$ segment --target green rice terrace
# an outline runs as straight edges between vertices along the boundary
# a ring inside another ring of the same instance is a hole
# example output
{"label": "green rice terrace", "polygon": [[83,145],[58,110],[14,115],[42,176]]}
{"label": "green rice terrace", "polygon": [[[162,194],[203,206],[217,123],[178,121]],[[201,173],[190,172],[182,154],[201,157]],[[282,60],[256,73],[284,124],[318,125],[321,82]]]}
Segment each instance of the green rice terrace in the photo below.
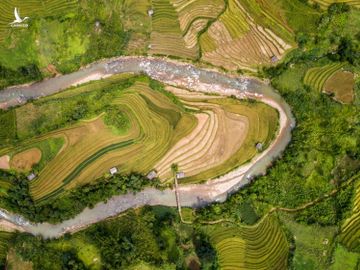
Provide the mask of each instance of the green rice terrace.
{"label": "green rice terrace", "polygon": [[0,269],[25,270],[100,269],[151,270],[360,270],[360,0],[354,0],[1,0],[0,5]]}

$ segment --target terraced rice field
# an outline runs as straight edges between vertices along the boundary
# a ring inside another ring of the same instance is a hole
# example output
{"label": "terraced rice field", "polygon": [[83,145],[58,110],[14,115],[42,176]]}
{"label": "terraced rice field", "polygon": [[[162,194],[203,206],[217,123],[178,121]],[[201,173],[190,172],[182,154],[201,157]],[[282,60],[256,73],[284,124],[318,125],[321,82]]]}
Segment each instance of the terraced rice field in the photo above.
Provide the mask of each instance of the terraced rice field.
{"label": "terraced rice field", "polygon": [[350,103],[354,100],[354,87],[355,85],[354,74],[350,72],[342,71],[338,71],[332,75],[325,83],[323,89],[324,87],[324,92],[334,95],[334,99],[340,102],[349,104]]}
{"label": "terraced rice field", "polygon": [[175,8],[169,0],[153,0],[152,2],[154,14],[152,16],[152,26],[151,41],[149,53],[154,54],[169,55],[186,58],[193,59],[197,57],[198,52],[196,47],[187,47],[181,31],[180,24],[177,13]]}
{"label": "terraced rice field", "polygon": [[187,48],[198,48],[198,36],[200,32],[204,30],[208,23],[216,19],[220,13],[224,10],[225,6],[225,2],[222,0],[206,1],[208,0],[171,0],[171,2],[175,8],[177,12],[181,30]]}
{"label": "terraced rice field", "polygon": [[215,248],[217,252],[220,268],[224,270],[243,269],[247,270],[252,269],[256,270],[263,269],[287,269],[287,264],[289,248],[285,235],[278,223],[273,217],[266,217],[258,223],[252,226],[228,227],[215,226],[208,229],[211,243]]}
{"label": "terraced rice field", "polygon": [[347,218],[341,228],[341,232],[339,237],[339,241],[347,248],[352,250],[357,249],[360,245],[360,183],[359,180],[356,184],[355,189],[355,194],[353,203],[352,214],[348,219]]}
{"label": "terraced rice field", "polygon": [[168,55],[193,59],[199,57],[205,62],[231,70],[244,69],[254,70],[259,66],[278,61],[286,51],[295,45],[293,31],[287,24],[284,14],[275,7],[270,0],[257,1],[239,0],[231,0],[227,1],[219,0],[214,1],[196,0],[187,1],[183,0],[153,0],[153,6],[151,48],[149,52],[153,54]]}
{"label": "terraced rice field", "polygon": [[[271,29],[264,24],[259,23],[245,7],[240,0],[229,0],[227,8],[217,21],[212,24],[200,38],[200,43],[202,54],[202,60],[210,63],[214,65],[221,66],[229,70],[246,69],[253,69],[257,66],[271,63],[273,61],[278,61],[287,50],[291,48],[291,44],[288,43]],[[266,6],[260,5],[256,8],[264,9],[259,13],[269,14],[269,10],[266,9]],[[275,18],[276,16],[270,14],[269,18]],[[288,28],[286,31],[290,31]]]}
{"label": "terraced rice field", "polygon": [[[158,172],[161,179],[165,181],[171,179],[172,175],[171,168],[171,164],[177,164],[179,170],[185,173],[186,178],[179,181],[184,182],[197,182],[205,179],[214,178],[227,172],[246,162],[257,153],[255,145],[260,141],[266,147],[275,133],[277,128],[277,115],[276,111],[262,104],[255,104],[250,107],[235,100],[212,97],[197,94],[197,96],[189,96],[183,101],[186,106],[193,108],[200,109],[200,113],[194,114],[197,118],[197,126],[191,133],[180,140],[160,161],[155,167]],[[176,93],[181,94],[181,91],[172,89]]]}
{"label": "terraced rice field", "polygon": [[322,91],[325,83],[333,74],[344,66],[344,64],[342,63],[332,63],[334,64],[329,64],[322,67],[317,67],[309,69],[306,73],[304,79],[304,84],[305,84],[318,91]]}
{"label": "terraced rice field", "polygon": [[[76,12],[76,8],[78,7],[78,0],[30,0],[26,1],[14,0],[2,0],[0,7],[0,43],[9,34],[12,29],[9,25],[9,23],[13,22],[15,18],[14,15],[14,8],[17,7],[19,11],[21,18],[28,17],[32,18],[37,17],[43,17],[60,15],[67,12]],[[24,22],[27,23],[27,21]]]}
{"label": "terraced rice field", "polygon": [[[30,187],[33,198],[38,201],[46,200],[76,186],[94,181],[108,173],[110,168],[115,167],[122,173],[138,172],[146,174],[154,168],[163,182],[172,181],[171,167],[174,162],[186,175],[182,182],[198,182],[220,176],[249,161],[257,152],[255,145],[260,142],[266,148],[277,131],[278,115],[275,109],[261,103],[248,103],[229,98],[192,92],[170,86],[164,89],[174,93],[165,95],[164,90],[154,90],[150,87],[148,78],[125,75],[73,88],[63,92],[16,108],[17,136],[22,140],[15,145],[0,149],[0,156],[9,156],[11,168],[28,171],[37,170],[37,178],[31,181]],[[89,114],[82,120],[67,122],[68,117],[74,115],[73,107],[79,104],[87,104]],[[121,112],[127,120],[127,125],[120,129],[107,122],[112,110],[116,110],[116,116]],[[187,112],[184,107],[192,109]]]}
{"label": "terraced rice field", "polygon": [[350,5],[352,5],[356,7],[360,7],[360,0],[311,0],[311,2],[316,3],[317,3],[323,8],[327,8],[330,4],[335,3],[346,3]]}
{"label": "terraced rice field", "polygon": [[65,140],[65,145],[62,151],[46,166],[37,179],[32,182],[31,191],[35,199],[46,197],[63,188],[71,188],[78,184],[90,182],[106,173],[112,167],[117,166],[123,174],[133,171],[145,173],[152,169],[155,163],[168,149],[173,141],[177,139],[175,134],[182,136],[183,132],[187,132],[186,119],[193,120],[192,116],[182,116],[181,111],[164,96],[151,90],[146,83],[139,83],[123,92],[119,97],[114,99],[112,104],[120,107],[130,119],[131,125],[129,131],[123,134],[115,134],[112,129],[104,124],[102,116],[90,121],[82,122],[72,127],[48,134],[48,136],[63,136]]}

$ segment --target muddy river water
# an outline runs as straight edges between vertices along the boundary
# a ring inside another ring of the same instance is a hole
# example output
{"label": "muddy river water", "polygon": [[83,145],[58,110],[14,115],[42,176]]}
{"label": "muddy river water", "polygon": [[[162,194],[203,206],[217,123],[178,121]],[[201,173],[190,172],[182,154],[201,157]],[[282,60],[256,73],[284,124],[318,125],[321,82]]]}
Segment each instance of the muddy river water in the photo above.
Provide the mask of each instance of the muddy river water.
{"label": "muddy river water", "polygon": [[[178,62],[164,58],[144,57],[120,57],[120,58],[104,60],[90,65],[76,72],[29,85],[15,86],[0,91],[0,108],[6,108],[23,104],[30,100],[53,94],[75,85],[105,78],[115,74],[129,72],[144,73],[151,77],[164,83],[197,91],[227,95],[233,95],[239,98],[252,98],[263,102],[275,108],[279,114],[279,128],[278,133],[269,147],[250,161],[231,172],[219,178],[210,180],[202,184],[182,185],[178,189],[182,206],[199,207],[214,202],[221,202],[226,200],[227,196],[250,182],[253,177],[265,173],[266,169],[274,159],[280,156],[291,139],[291,131],[295,124],[295,120],[288,105],[275,90],[265,83],[255,78],[234,76],[211,70],[202,69],[190,64]],[[91,209],[87,208],[75,217],[55,225],[46,223],[36,224],[30,222],[20,216],[0,209],[0,217],[7,220],[33,234],[48,237],[58,237],[67,232],[76,231],[89,225],[120,213],[130,208],[140,207],[144,205],[155,205],[176,206],[175,190],[171,189],[159,190],[152,188],[147,188],[138,193],[114,196],[105,203],[101,202]]]}

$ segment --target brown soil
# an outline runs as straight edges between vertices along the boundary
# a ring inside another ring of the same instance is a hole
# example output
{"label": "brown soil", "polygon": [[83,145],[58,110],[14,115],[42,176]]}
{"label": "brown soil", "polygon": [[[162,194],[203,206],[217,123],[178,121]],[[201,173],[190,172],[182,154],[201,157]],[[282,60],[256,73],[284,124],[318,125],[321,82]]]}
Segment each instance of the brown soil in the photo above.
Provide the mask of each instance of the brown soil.
{"label": "brown soil", "polygon": [[160,177],[165,180],[172,176],[170,168],[173,163],[178,164],[180,170],[185,172],[186,176],[195,175],[207,169],[221,164],[233,155],[240,147],[246,136],[249,124],[246,117],[224,111],[220,106],[197,102],[192,105],[199,106],[209,110],[195,115],[198,119],[198,126],[194,129],[192,133],[182,139],[167,153],[159,163],[155,166]]}
{"label": "brown soil", "polygon": [[24,231],[23,227],[19,226],[16,225],[6,220],[2,219],[0,219],[0,231],[13,232],[17,231],[24,232]]}
{"label": "brown soil", "polygon": [[41,159],[41,155],[42,155],[41,151],[37,148],[32,148],[14,155],[11,160],[10,164],[11,168],[21,171],[30,171],[33,165],[37,164]]}
{"label": "brown soil", "polygon": [[31,270],[33,269],[33,265],[32,262],[28,261],[24,261],[19,255],[17,255],[14,249],[10,249],[7,256],[7,266],[9,267],[4,269],[23,270]]}
{"label": "brown soil", "polygon": [[1,156],[0,159],[0,169],[10,169],[10,163],[9,165],[10,157],[7,155],[3,155],[5,156]]}
{"label": "brown soil", "polygon": [[51,64],[50,64],[46,67],[46,71],[53,75],[54,77],[59,76],[62,74],[57,70],[55,66]]}
{"label": "brown soil", "polygon": [[354,97],[354,88],[355,82],[353,73],[344,71],[339,71],[335,73],[325,82],[324,88],[323,88],[325,92],[329,94],[334,95],[334,99],[340,102],[345,103],[350,103],[353,101]]}

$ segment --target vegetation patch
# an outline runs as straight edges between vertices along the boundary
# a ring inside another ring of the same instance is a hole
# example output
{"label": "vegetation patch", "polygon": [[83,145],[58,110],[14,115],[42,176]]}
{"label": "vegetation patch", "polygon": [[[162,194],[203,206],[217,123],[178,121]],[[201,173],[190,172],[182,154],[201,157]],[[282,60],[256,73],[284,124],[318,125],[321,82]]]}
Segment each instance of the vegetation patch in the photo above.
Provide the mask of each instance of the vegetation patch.
{"label": "vegetation patch", "polygon": [[122,134],[127,132],[130,126],[130,122],[127,116],[118,108],[113,108],[113,107],[106,110],[106,114],[104,118],[104,122],[106,125],[114,127],[116,131]]}
{"label": "vegetation patch", "polygon": [[356,269],[358,264],[359,256],[359,254],[357,253],[347,251],[343,246],[339,245],[335,248],[334,261],[332,265],[331,265],[329,269],[332,270],[352,269]]}
{"label": "vegetation patch", "polygon": [[1,125],[0,134],[0,146],[8,145],[11,141],[12,143],[16,137],[16,116],[15,111],[12,110],[3,112],[5,111],[0,110],[0,127]]}
{"label": "vegetation patch", "polygon": [[294,269],[307,269],[311,270],[322,269],[328,269],[329,259],[332,255],[333,243],[336,232],[336,226],[327,226],[327,227],[316,225],[307,225],[299,223],[293,221],[291,216],[283,215],[281,219],[284,223],[284,226],[289,230],[294,241],[294,256],[292,262]]}

